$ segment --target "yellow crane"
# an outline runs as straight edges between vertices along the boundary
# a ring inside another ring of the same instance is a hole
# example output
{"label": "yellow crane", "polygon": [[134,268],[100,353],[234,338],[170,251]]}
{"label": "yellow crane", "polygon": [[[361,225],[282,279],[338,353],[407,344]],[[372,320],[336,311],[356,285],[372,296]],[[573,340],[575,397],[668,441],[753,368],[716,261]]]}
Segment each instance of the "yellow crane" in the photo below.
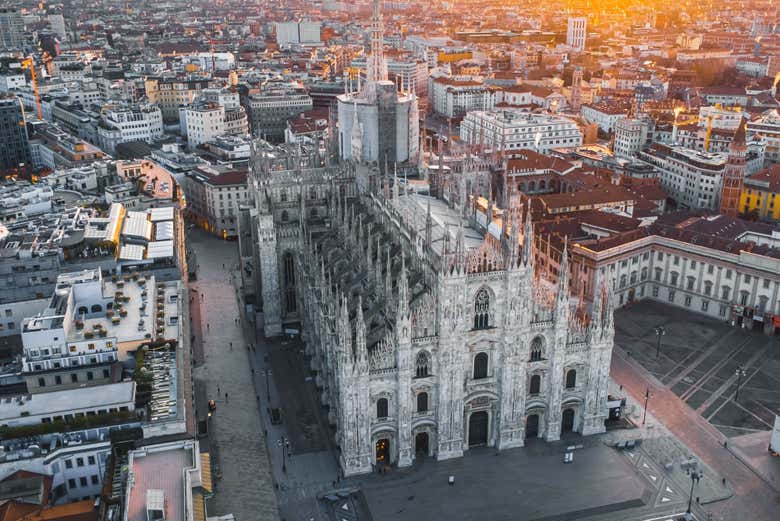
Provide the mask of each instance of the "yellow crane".
{"label": "yellow crane", "polygon": [[42,109],[38,90],[37,81],[35,70],[35,65],[32,57],[28,57],[22,61],[21,65],[23,69],[29,69],[31,76],[31,81],[36,104],[37,114],[38,119],[41,120],[43,119],[42,113]]}

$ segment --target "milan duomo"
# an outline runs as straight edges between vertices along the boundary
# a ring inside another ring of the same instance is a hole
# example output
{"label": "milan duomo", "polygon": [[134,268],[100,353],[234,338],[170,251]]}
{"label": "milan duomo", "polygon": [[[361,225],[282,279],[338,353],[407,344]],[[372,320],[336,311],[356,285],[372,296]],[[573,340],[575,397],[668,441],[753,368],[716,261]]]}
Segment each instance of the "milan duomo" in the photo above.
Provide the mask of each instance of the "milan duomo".
{"label": "milan duomo", "polygon": [[266,335],[281,334],[283,323],[300,323],[310,366],[336,434],[343,472],[346,476],[370,472],[376,464],[406,466],[422,455],[443,459],[459,457],[472,446],[489,445],[500,450],[523,446],[530,437],[553,441],[569,430],[586,435],[604,431],[609,369],[614,332],[611,293],[602,281],[592,304],[570,295],[565,252],[555,286],[534,269],[532,220],[522,211],[498,213],[496,207],[470,192],[468,175],[456,171],[448,181],[432,183],[429,192],[410,193],[409,184],[374,167],[350,163],[328,168],[318,154],[275,154],[266,146],[254,151],[252,182],[255,196],[253,215]]}

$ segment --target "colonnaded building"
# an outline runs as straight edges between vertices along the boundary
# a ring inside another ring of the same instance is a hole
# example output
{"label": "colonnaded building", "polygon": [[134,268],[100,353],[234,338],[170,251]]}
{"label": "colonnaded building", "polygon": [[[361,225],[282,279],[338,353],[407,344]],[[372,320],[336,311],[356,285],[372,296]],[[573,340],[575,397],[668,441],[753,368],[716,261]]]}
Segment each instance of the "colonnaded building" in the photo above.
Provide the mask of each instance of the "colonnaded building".
{"label": "colonnaded building", "polygon": [[420,454],[444,459],[462,456],[470,447],[486,445],[502,449],[522,446],[529,437],[557,440],[568,430],[587,435],[603,432],[613,337],[613,293],[603,280],[592,304],[569,295],[567,262],[563,260],[555,286],[535,272],[531,220],[520,211],[506,212],[487,204],[465,172],[456,172],[431,196],[424,190],[412,194],[400,179],[380,175],[378,168],[349,163],[326,167],[321,156],[256,142],[250,179],[255,205],[250,215],[266,335],[280,335],[284,324],[300,323],[308,357],[335,433],[345,476],[370,472],[375,464],[410,465]]}

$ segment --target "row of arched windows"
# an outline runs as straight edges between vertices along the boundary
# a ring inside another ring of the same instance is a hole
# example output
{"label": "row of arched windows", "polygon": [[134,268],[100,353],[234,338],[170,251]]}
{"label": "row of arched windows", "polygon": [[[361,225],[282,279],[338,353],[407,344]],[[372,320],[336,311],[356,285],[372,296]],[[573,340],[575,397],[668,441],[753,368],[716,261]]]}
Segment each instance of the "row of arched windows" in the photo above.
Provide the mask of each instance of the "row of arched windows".
{"label": "row of arched windows", "polygon": [[[376,405],[376,416],[379,420],[389,417],[389,399],[382,397],[377,400]],[[429,411],[429,396],[427,392],[421,392],[416,395],[416,412],[420,413]],[[530,378],[528,391],[531,396],[537,395],[541,393],[541,383],[542,385],[541,375],[535,374]],[[577,373],[575,369],[570,369],[566,374],[564,384],[566,389],[573,389],[576,387]],[[486,353],[479,353],[475,359],[475,364],[478,357],[486,363]],[[484,359],[479,355],[485,355]]]}
{"label": "row of arched windows", "polygon": [[[89,309],[85,306],[80,306],[77,311],[78,316],[94,313],[101,313],[103,310],[102,306],[98,304],[94,304]],[[108,308],[111,308],[111,303],[109,303]]]}
{"label": "row of arched windows", "polygon": [[[376,415],[378,419],[383,419],[389,417],[389,400],[383,397],[378,399],[376,403]],[[421,413],[429,411],[429,396],[427,392],[421,392],[416,395],[416,412]]]}
{"label": "row of arched windows", "polygon": [[[287,189],[280,189],[279,196],[280,202],[287,202],[288,198]],[[317,199],[317,192],[316,187],[309,187],[309,200],[313,200]]]}

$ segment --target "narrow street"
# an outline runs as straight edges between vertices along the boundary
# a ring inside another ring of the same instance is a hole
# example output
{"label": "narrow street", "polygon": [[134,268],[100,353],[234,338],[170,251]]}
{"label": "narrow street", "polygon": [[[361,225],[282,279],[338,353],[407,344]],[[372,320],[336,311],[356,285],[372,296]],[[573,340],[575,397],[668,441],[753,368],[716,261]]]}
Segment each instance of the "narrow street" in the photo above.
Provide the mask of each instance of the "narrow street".
{"label": "narrow street", "polygon": [[[727,479],[736,494],[730,499],[708,505],[707,509],[713,513],[713,519],[728,521],[776,521],[780,510],[780,497],[770,487],[724,447],[725,436],[634,360],[616,343],[612,358],[611,373],[614,380],[637,401],[642,401],[647,388],[651,389],[653,395],[647,409],[707,464]],[[744,517],[749,512],[751,517]]]}
{"label": "narrow street", "polygon": [[196,345],[193,349],[197,365],[193,371],[196,383],[205,384],[207,397],[216,401],[217,408],[209,423],[210,441],[216,486],[215,496],[208,505],[210,515],[233,513],[237,521],[264,520],[272,521],[279,519],[278,510],[257,400],[253,388],[250,360],[242,324],[233,271],[238,261],[237,244],[208,235],[200,229],[188,231],[188,242],[196,253],[199,266],[197,280],[189,284],[195,310],[192,317]]}

